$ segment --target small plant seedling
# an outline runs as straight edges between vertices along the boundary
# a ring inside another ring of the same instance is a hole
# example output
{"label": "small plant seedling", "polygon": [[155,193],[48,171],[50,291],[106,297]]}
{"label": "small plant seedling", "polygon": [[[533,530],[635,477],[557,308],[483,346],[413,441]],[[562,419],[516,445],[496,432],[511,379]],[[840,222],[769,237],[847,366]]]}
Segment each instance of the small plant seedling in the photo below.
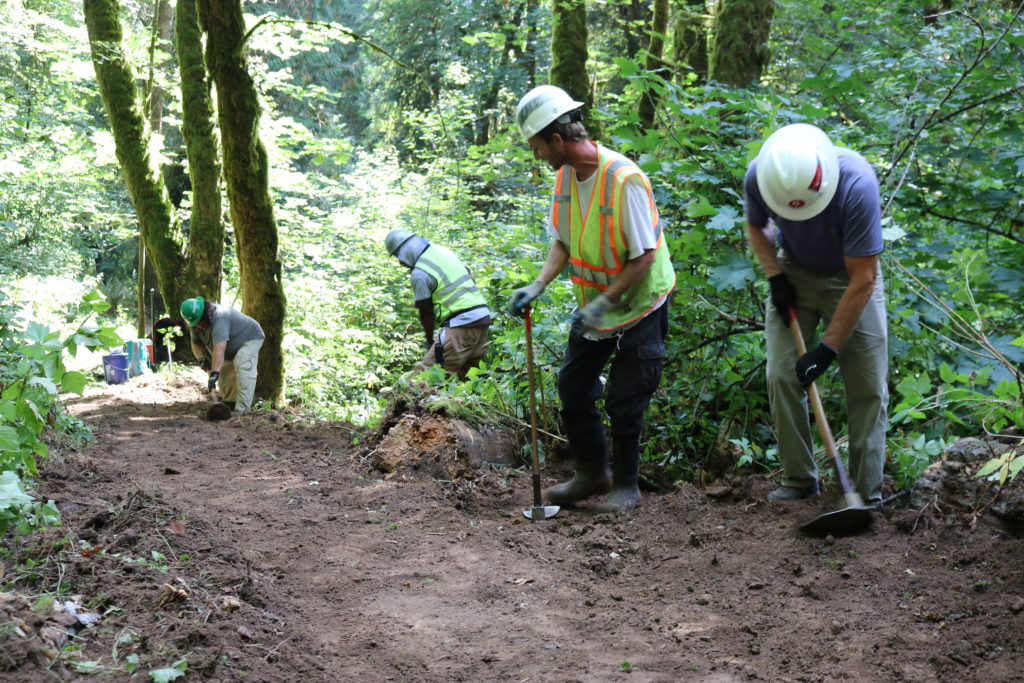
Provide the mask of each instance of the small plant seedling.
{"label": "small plant seedling", "polygon": [[387,525],[387,529],[390,531],[396,530],[399,528],[399,524],[395,523]]}
{"label": "small plant seedling", "polygon": [[619,666],[620,670],[627,673],[631,673],[633,670],[632,664],[628,661],[623,661]]}

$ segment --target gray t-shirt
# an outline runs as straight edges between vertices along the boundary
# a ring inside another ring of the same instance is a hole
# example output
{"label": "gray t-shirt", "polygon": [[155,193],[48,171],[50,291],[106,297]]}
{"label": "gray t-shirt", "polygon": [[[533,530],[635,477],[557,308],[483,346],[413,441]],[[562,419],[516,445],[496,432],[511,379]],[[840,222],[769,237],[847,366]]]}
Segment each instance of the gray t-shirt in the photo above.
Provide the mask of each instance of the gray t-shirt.
{"label": "gray t-shirt", "polygon": [[232,360],[245,342],[265,338],[263,330],[256,320],[226,305],[209,304],[213,306],[211,313],[212,324],[207,329],[192,328],[191,333],[193,342],[210,349],[217,343],[226,342],[225,359]]}
{"label": "gray t-shirt", "polygon": [[744,182],[746,222],[755,227],[763,229],[771,219],[779,229],[778,244],[796,265],[814,271],[838,271],[845,267],[844,258],[872,256],[883,252],[879,185],[875,172],[863,156],[847,148],[837,148],[839,165],[839,178],[836,194],[822,213],[810,219],[802,221],[787,220],[773,213],[764,201],[756,183],[756,161],[749,165]]}

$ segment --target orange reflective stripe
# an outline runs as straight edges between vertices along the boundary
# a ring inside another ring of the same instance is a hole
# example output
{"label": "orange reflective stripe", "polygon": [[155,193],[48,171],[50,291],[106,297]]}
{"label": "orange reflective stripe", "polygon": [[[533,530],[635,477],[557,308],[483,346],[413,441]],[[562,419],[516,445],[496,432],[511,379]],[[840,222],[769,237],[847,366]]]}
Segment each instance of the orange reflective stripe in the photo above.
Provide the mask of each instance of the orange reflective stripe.
{"label": "orange reflective stripe", "polygon": [[601,291],[605,291],[611,285],[607,285],[589,281],[579,276],[570,274],[570,278],[573,283],[586,287],[592,288]]}
{"label": "orange reflective stripe", "polygon": [[599,264],[592,264],[585,261],[580,258],[570,257],[569,261],[572,265],[587,269],[596,272],[600,272],[610,274],[617,274],[623,270],[625,264],[612,267],[606,267]]}

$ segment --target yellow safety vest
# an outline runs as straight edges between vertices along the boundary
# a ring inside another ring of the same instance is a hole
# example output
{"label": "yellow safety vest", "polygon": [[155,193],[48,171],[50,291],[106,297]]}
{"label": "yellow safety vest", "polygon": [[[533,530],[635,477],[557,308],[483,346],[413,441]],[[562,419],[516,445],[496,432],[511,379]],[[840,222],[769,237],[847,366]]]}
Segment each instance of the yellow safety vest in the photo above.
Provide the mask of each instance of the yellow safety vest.
{"label": "yellow safety vest", "polygon": [[454,315],[475,307],[486,305],[486,301],[476,286],[472,276],[459,258],[448,247],[432,244],[421,253],[414,266],[431,275],[437,282],[437,287],[432,295],[436,321],[443,323]]}
{"label": "yellow safety vest", "polygon": [[614,330],[641,318],[659,305],[674,289],[675,275],[649,181],[644,173],[629,159],[598,144],[598,165],[593,194],[589,206],[583,209],[579,202],[575,169],[568,165],[562,166],[557,175],[553,203],[553,222],[562,243],[569,252],[570,276],[573,283],[578,305],[582,307],[606,289],[621,273],[628,258],[628,247],[622,233],[621,214],[625,209],[624,189],[627,179],[636,176],[640,178],[647,192],[652,226],[657,240],[655,261],[645,277],[624,293],[617,304],[605,315],[602,330]]}

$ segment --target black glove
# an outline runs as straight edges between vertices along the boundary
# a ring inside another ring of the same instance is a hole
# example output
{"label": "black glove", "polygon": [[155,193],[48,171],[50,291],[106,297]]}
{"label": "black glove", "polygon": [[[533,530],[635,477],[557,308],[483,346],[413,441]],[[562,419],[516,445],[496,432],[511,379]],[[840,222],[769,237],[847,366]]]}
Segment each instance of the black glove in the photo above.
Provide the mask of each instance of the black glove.
{"label": "black glove", "polygon": [[200,365],[201,369],[208,372],[212,366],[210,358],[205,355],[200,361]]}
{"label": "black glove", "polygon": [[212,392],[216,387],[217,381],[219,377],[220,373],[219,371],[213,371],[209,373],[208,382],[208,390]]}
{"label": "black glove", "polygon": [[770,298],[776,309],[783,318],[788,321],[791,307],[795,307],[797,303],[797,292],[784,272],[768,278],[770,289]]}
{"label": "black glove", "polygon": [[538,279],[526,286],[517,289],[513,292],[511,303],[508,310],[508,314],[523,317],[525,308],[543,292],[546,286],[543,282]]}
{"label": "black glove", "polygon": [[802,387],[806,388],[814,382],[816,378],[822,375],[837,356],[837,352],[822,342],[816,348],[800,357],[797,361],[795,366],[797,378]]}

